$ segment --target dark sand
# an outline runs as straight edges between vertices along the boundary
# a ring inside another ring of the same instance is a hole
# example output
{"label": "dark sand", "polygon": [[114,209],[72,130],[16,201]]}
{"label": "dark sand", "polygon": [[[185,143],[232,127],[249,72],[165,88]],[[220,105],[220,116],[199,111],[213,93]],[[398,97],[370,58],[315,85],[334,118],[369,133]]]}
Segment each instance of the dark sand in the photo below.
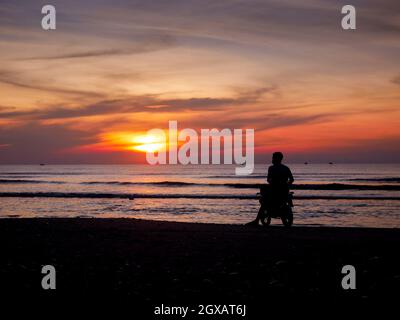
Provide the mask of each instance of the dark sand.
{"label": "dark sand", "polygon": [[[1,219],[0,224],[1,262],[0,267],[0,281],[3,294],[45,298],[50,296],[60,298],[108,297],[126,299],[131,302],[132,308],[141,307],[150,314],[153,307],[159,303],[178,305],[193,304],[248,304],[252,309],[251,313],[260,312],[274,299],[289,301],[326,301],[338,303],[346,302],[373,301],[378,298],[399,297],[400,287],[400,262],[399,258],[400,229],[370,229],[314,227],[295,227],[288,229],[281,227],[247,227],[243,226],[160,222],[129,219]],[[57,288],[54,292],[41,290],[41,265],[53,264],[57,271]],[[347,264],[354,265],[357,271],[357,290],[344,291],[341,287],[341,268]]]}

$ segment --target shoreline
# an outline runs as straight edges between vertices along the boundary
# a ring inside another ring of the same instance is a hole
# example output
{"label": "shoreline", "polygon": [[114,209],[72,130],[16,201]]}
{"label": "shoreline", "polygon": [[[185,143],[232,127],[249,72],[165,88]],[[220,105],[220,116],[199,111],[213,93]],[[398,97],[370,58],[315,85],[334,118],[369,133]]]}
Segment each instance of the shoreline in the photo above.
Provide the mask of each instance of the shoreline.
{"label": "shoreline", "polygon": [[[0,216],[0,225],[2,220],[48,220],[52,221],[63,220],[101,220],[118,222],[119,221],[132,221],[133,223],[142,222],[150,224],[154,223],[177,224],[193,225],[194,226],[202,225],[206,226],[237,227],[242,227],[251,230],[266,230],[277,228],[285,228],[281,223],[279,218],[273,218],[270,227],[264,227],[261,223],[257,226],[246,226],[247,222],[241,223],[195,222],[196,221],[182,221],[149,219],[130,217],[123,217],[79,216],[65,217],[67,216],[53,217],[55,216],[47,217],[43,216],[33,217],[25,217],[21,215],[15,214],[14,215]],[[378,226],[380,227],[347,226],[320,224],[316,223],[312,224],[304,224],[294,223],[291,229],[304,229],[313,228],[329,229],[372,230],[382,230],[380,231],[391,230],[400,231],[400,227],[386,227]],[[255,214],[253,218],[255,218]]]}
{"label": "shoreline", "polygon": [[[313,229],[316,228],[338,230],[349,230],[380,231],[392,230],[400,233],[400,228],[365,227],[349,226],[333,226],[318,224],[303,225],[295,224],[291,227],[287,228],[280,224],[279,219],[274,219],[272,220],[278,223],[273,224],[269,227],[265,227],[260,224],[259,226],[247,226],[243,224],[204,222],[156,220],[137,218],[129,218],[123,217],[117,218],[86,216],[78,217],[20,217],[16,214],[15,217],[0,218],[0,228],[4,227],[2,224],[3,221],[9,221],[13,224],[24,220],[28,223],[35,222],[47,224],[60,222],[68,224],[69,223],[74,223],[79,226],[81,221],[93,221],[93,227],[96,228],[105,222],[111,223],[114,227],[118,228],[124,226],[137,227],[138,223],[142,226],[151,227],[157,225],[157,227],[168,227],[177,228],[186,226],[190,228],[198,226],[198,227],[207,228],[208,226],[221,227],[221,231],[224,229],[233,228],[244,229],[236,231],[255,231],[259,232],[263,230],[265,231],[277,229],[293,230],[295,229],[302,232],[309,228]],[[97,225],[101,220],[102,222]]]}

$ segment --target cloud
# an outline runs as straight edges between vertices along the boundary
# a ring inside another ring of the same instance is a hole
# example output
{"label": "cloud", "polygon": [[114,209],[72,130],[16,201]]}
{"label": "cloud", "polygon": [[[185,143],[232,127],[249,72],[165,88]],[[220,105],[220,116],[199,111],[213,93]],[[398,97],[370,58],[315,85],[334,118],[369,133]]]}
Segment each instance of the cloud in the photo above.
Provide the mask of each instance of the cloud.
{"label": "cloud", "polygon": [[0,74],[0,83],[1,83],[25,89],[29,89],[34,90],[43,91],[61,94],[68,95],[86,96],[93,97],[102,97],[103,95],[102,93],[85,91],[73,89],[61,88],[53,86],[41,84],[33,84],[24,81],[20,79],[15,75],[13,75],[9,72],[1,71]]}
{"label": "cloud", "polygon": [[129,54],[129,52],[127,51],[116,49],[113,49],[109,50],[100,50],[96,51],[78,52],[59,55],[51,56],[45,56],[33,57],[23,58],[20,60],[60,60],[67,59],[88,58],[99,57],[117,55],[125,54]]}
{"label": "cloud", "polygon": [[131,152],[121,152],[117,151],[113,152],[98,153],[94,152],[67,152],[67,150],[72,150],[81,145],[87,145],[96,143],[97,139],[95,135],[88,132],[73,130],[67,127],[58,125],[43,125],[36,122],[29,122],[22,126],[10,127],[0,127],[0,146],[1,150],[0,164],[27,164],[50,163],[64,164],[71,163],[127,163],[144,162],[143,154],[139,155]]}
{"label": "cloud", "polygon": [[215,128],[221,129],[225,128],[234,129],[254,129],[259,132],[261,131],[268,130],[280,127],[285,127],[303,125],[307,124],[331,121],[340,115],[333,114],[316,114],[310,115],[294,114],[282,113],[264,112],[263,114],[251,115],[247,115],[242,113],[234,114],[228,117],[224,117],[222,121],[220,117],[216,116],[206,121],[203,119],[190,119],[184,124],[190,125],[196,128]]}
{"label": "cloud", "polygon": [[155,39],[143,39],[143,41],[140,41],[134,45],[130,44],[123,49],[107,49],[101,50],[83,51],[72,52],[55,55],[38,56],[32,57],[20,58],[19,60],[27,61],[48,60],[82,59],[87,58],[94,58],[114,56],[139,54],[152,52],[169,48],[173,47],[176,44],[175,39],[167,35],[161,35]]}
{"label": "cloud", "polygon": [[22,163],[26,161],[35,163],[39,163],[45,161],[50,158],[55,158],[58,150],[65,148],[74,146],[88,140],[85,133],[71,130],[61,126],[44,126],[34,122],[30,122],[21,126],[6,128],[0,128],[0,144],[8,144],[7,151],[2,154],[1,159],[1,163]]}
{"label": "cloud", "polygon": [[0,105],[0,113],[3,112],[7,112],[16,110],[16,108],[14,107],[4,106]]}
{"label": "cloud", "polygon": [[165,112],[163,113],[197,111],[215,111],[242,105],[255,103],[266,93],[273,92],[276,88],[267,87],[242,91],[232,98],[199,98],[177,99],[162,99],[155,95],[146,95],[109,100],[102,100],[95,103],[76,108],[54,107],[37,109],[26,111],[14,111],[0,110],[0,117],[9,118],[16,118],[20,117],[32,119],[58,119],[75,118],[91,116],[119,114],[122,113],[136,113],[140,112],[155,113]]}
{"label": "cloud", "polygon": [[391,82],[397,85],[400,85],[400,75],[398,75],[392,79]]}

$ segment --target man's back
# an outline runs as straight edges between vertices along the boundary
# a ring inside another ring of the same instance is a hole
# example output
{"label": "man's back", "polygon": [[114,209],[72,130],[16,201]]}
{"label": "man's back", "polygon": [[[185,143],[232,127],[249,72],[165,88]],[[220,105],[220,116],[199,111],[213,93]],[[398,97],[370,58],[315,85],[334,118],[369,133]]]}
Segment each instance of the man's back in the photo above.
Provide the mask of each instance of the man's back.
{"label": "man's back", "polygon": [[293,176],[290,169],[286,166],[280,163],[281,164],[277,164],[271,165],[268,169],[268,174],[267,181],[273,186],[286,186],[294,181]]}

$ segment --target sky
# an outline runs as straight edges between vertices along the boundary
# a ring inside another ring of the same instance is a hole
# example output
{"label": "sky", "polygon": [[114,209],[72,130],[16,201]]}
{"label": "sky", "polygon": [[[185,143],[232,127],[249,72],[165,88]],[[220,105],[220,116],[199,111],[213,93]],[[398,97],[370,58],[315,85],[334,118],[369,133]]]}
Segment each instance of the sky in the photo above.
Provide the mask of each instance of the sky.
{"label": "sky", "polygon": [[[400,162],[400,2],[396,0],[350,0],[357,11],[357,30],[341,29],[341,8],[350,1],[309,0],[164,0],[64,1],[0,0],[0,164],[29,164],[144,163],[146,154],[135,149],[135,138],[154,128],[168,128],[168,120],[177,120],[179,128],[255,129],[256,162],[269,162],[271,151],[283,151],[288,162]],[[54,5],[57,12],[57,30],[46,31],[41,28],[41,7],[46,4]]]}

